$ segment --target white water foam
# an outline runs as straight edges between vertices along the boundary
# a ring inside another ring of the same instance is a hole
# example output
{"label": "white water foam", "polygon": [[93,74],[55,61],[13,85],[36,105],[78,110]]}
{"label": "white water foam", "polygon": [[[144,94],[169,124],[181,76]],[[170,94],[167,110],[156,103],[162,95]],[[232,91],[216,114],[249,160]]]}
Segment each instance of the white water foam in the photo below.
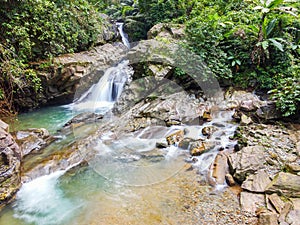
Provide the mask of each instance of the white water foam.
{"label": "white water foam", "polygon": [[13,207],[15,211],[14,217],[24,220],[28,223],[32,224],[43,225],[54,225],[63,224],[73,216],[74,214],[83,204],[78,204],[78,202],[72,201],[64,196],[63,192],[58,186],[58,179],[67,171],[58,171],[48,175],[37,178],[30,182],[24,184],[18,193],[16,199],[16,201]]}

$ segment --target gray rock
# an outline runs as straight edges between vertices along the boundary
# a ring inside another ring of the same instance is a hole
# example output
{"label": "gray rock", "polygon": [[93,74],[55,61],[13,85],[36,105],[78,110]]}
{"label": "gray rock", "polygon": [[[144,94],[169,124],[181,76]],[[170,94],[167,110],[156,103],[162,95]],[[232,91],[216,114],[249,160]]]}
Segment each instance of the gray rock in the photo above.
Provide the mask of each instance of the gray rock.
{"label": "gray rock", "polygon": [[259,118],[267,120],[282,118],[282,114],[281,113],[276,107],[275,103],[273,102],[267,102],[267,103],[263,105],[259,108],[257,109],[256,114]]}
{"label": "gray rock", "polygon": [[285,204],[278,195],[274,193],[274,194],[267,196],[267,198],[272,205],[279,214],[281,214],[282,211],[285,205]]}
{"label": "gray rock", "polygon": [[51,136],[47,130],[43,128],[38,128],[36,129],[30,129],[22,131],[17,131],[16,134],[16,140],[20,147],[21,148],[22,156],[23,157],[33,152],[37,152],[39,151],[57,139],[52,136]]}
{"label": "gray rock", "polygon": [[225,178],[227,171],[228,166],[227,163],[227,158],[225,154],[219,153],[218,153],[212,166],[212,177],[215,178],[216,184],[221,185],[223,185],[225,182]]}
{"label": "gray rock", "polygon": [[282,224],[286,223],[286,218],[289,212],[292,208],[293,207],[292,203],[288,202],[286,202],[283,207],[279,216],[278,221],[279,221],[281,225]]}
{"label": "gray rock", "polygon": [[300,197],[300,176],[288,173],[282,172],[280,172],[275,176],[273,180],[268,186],[266,189],[266,192],[269,193],[276,193],[289,197]]}
{"label": "gray rock", "polygon": [[245,180],[248,175],[253,174],[257,171],[265,168],[264,161],[265,163],[264,151],[264,147],[260,146],[248,146],[250,147],[245,147],[240,151],[232,154],[228,156],[228,161],[229,167],[235,179],[241,183]]}
{"label": "gray rock", "polygon": [[255,213],[258,208],[266,206],[265,205],[265,198],[264,194],[256,194],[248,192],[243,191],[240,195],[240,201],[242,210],[251,213]]}
{"label": "gray rock", "polygon": [[4,129],[0,128],[0,137],[1,135],[0,144],[0,208],[2,207],[14,198],[15,195],[21,185],[20,170],[21,154],[19,146],[16,143],[11,135],[7,132],[8,128],[4,122],[0,120],[0,124]]}
{"label": "gray rock", "polygon": [[157,24],[151,28],[148,32],[147,37],[148,35],[148,39],[159,38],[175,39],[179,39],[183,38],[185,34],[184,31],[184,26],[179,24],[173,24],[159,23],[161,24]]}
{"label": "gray rock", "polygon": [[289,163],[286,165],[286,169],[291,173],[296,174],[300,172],[300,164],[295,162],[291,163]]}
{"label": "gray rock", "polygon": [[258,224],[261,225],[278,225],[277,214],[272,212],[264,212],[259,215],[259,217]]}
{"label": "gray rock", "polygon": [[291,225],[300,225],[300,210],[291,210],[287,216],[286,221],[287,222]]}
{"label": "gray rock", "polygon": [[1,127],[4,131],[8,132],[8,126],[9,128],[8,124],[7,124],[1,120],[0,121],[0,129]]}
{"label": "gray rock", "polygon": [[244,125],[248,125],[252,123],[252,119],[244,114],[242,114],[240,124],[246,126]]}
{"label": "gray rock", "polygon": [[249,175],[243,183],[241,187],[246,190],[248,191],[260,193],[264,193],[266,188],[271,181],[268,174],[265,170],[260,170],[253,174]]}

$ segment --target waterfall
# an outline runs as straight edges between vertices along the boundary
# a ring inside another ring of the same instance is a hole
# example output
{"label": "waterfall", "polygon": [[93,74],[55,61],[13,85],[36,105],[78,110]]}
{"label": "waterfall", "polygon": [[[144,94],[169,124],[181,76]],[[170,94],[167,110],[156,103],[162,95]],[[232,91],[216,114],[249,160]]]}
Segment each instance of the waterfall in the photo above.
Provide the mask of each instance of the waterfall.
{"label": "waterfall", "polygon": [[84,94],[82,94],[80,98],[72,104],[73,108],[77,110],[95,109],[108,108],[112,107],[113,103],[118,99],[123,90],[124,84],[128,81],[131,76],[133,71],[128,65],[129,61],[124,60],[117,65],[106,70],[105,74],[101,77],[97,84],[92,85]]}
{"label": "waterfall", "polygon": [[128,40],[128,35],[123,31],[123,27],[124,23],[116,23],[116,24],[118,28],[118,30],[121,36],[123,44],[129,49],[130,49],[130,44]]}

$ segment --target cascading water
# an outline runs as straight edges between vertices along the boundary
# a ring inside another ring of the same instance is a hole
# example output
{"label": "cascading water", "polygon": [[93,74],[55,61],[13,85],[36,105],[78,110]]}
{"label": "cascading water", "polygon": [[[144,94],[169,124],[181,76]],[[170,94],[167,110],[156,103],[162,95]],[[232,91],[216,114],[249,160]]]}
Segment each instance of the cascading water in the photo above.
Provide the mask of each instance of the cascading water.
{"label": "cascading water", "polygon": [[130,44],[127,37],[128,35],[125,33],[123,29],[124,23],[116,23],[116,24],[118,28],[118,30],[121,36],[123,44],[129,49],[130,49]]}
{"label": "cascading water", "polygon": [[129,61],[124,60],[116,66],[107,69],[105,73],[98,82],[99,83],[95,84],[87,91],[76,101],[72,104],[72,108],[79,111],[86,110],[92,110],[96,111],[107,108],[111,108],[113,104],[118,98],[122,92],[124,85],[130,78],[133,72],[131,68],[128,65]]}

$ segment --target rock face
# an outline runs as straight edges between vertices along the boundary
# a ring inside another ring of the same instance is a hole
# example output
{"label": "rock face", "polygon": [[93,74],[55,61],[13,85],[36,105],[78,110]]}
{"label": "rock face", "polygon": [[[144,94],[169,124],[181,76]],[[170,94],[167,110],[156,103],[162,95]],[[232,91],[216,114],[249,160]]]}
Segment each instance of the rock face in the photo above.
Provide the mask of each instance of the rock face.
{"label": "rock face", "polygon": [[8,125],[0,120],[0,208],[4,206],[8,202],[13,199],[14,196],[20,187],[21,183],[20,172],[20,166],[21,154],[19,146],[16,143],[13,138],[8,132]]}
{"label": "rock face", "polygon": [[20,110],[26,110],[35,108],[41,105],[62,104],[66,104],[72,102],[75,98],[79,96],[90,87],[92,83],[96,83],[104,73],[106,69],[118,62],[124,55],[126,50],[124,46],[120,44],[121,45],[104,44],[106,45],[98,46],[89,51],[78,53],[62,55],[53,59],[53,62],[43,65],[43,62],[32,63],[32,67],[34,67],[41,81],[42,87],[42,92],[37,94],[32,94],[32,90],[26,89],[21,93],[17,94],[15,102]]}

